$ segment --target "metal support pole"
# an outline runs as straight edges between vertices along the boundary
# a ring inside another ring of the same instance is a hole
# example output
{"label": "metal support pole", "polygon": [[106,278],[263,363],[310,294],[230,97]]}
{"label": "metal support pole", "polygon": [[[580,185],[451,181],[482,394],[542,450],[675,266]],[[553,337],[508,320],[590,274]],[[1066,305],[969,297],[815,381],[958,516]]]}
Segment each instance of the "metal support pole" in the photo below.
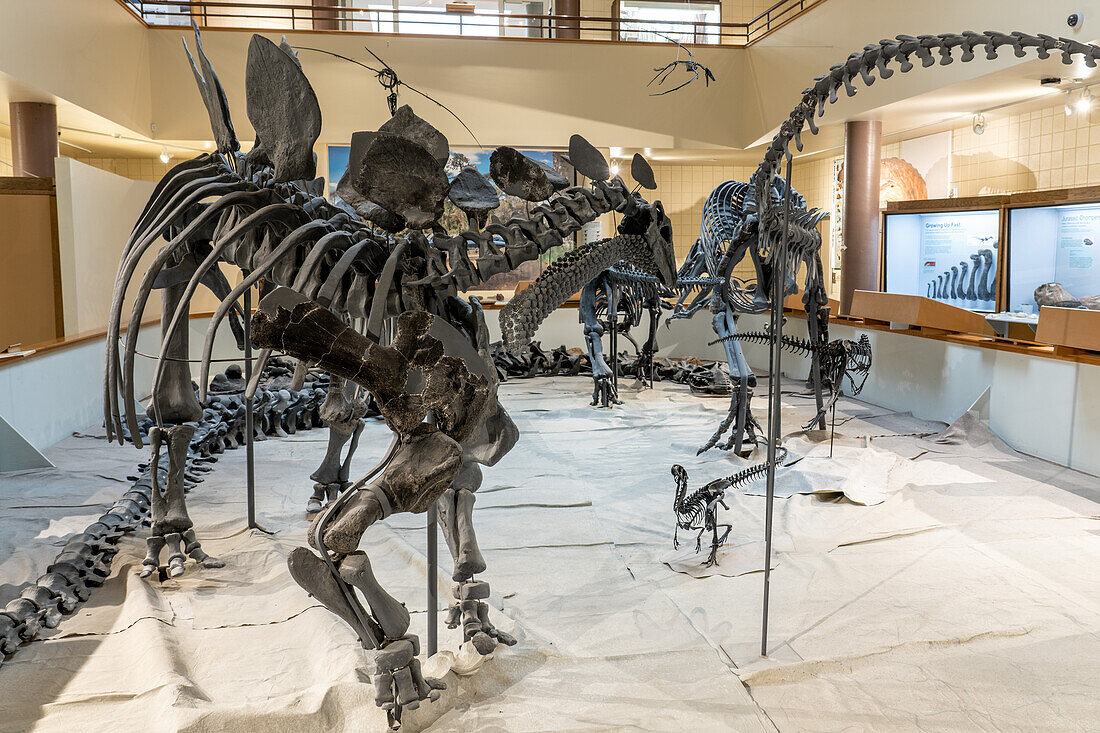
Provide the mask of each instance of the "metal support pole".
{"label": "metal support pole", "polygon": [[[255,509],[255,471],[253,409],[253,397],[247,395],[246,389],[245,405],[246,411],[246,483],[247,525],[249,529],[258,528]],[[244,346],[244,380],[246,385],[251,382],[253,368],[252,355],[252,346],[250,338],[251,300],[251,287],[243,292],[244,313],[243,322]],[[248,269],[242,269],[242,277],[247,278],[250,274]]]}
{"label": "metal support pole", "polygon": [[610,339],[612,382],[616,395],[618,388],[618,376],[619,370],[617,349],[618,337],[618,314],[619,288],[617,284],[611,283],[607,291],[608,303],[608,313],[611,330]]}
{"label": "metal support pole", "polygon": [[831,417],[830,440],[830,452],[829,457],[833,458],[833,452],[835,433],[835,421],[836,403],[834,402],[831,409]]}
{"label": "metal support pole", "polygon": [[[772,338],[769,362],[769,407],[766,488],[765,543],[765,555],[762,610],[761,656],[767,656],[767,643],[770,593],[770,565],[772,550],[772,536],[777,442],[781,432],[781,354],[783,317],[782,312],[783,295],[785,290],[786,260],[790,206],[791,178],[791,158],[787,156],[782,232],[773,261],[772,275],[771,324]],[[764,197],[770,197],[770,180],[765,183]]]}
{"label": "metal support pole", "polygon": [[436,653],[438,646],[438,586],[437,521],[437,508],[434,502],[427,511],[427,631],[426,650],[429,657]]}

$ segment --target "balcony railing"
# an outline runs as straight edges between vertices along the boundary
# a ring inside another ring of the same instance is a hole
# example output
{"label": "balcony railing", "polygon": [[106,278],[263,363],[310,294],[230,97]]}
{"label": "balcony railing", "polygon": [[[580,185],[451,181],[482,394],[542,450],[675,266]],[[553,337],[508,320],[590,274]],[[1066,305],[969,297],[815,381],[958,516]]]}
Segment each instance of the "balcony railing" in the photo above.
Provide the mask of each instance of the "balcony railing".
{"label": "balcony railing", "polygon": [[[825,0],[780,0],[754,18],[737,22],[720,22],[692,19],[646,18],[644,9],[634,9],[632,16],[583,16],[505,12],[488,12],[470,2],[449,2],[440,10],[406,7],[362,0],[196,0],[189,2],[145,2],[141,0],[118,0],[150,28],[190,25],[193,19],[202,28],[337,32],[341,31],[428,36],[479,37],[666,43],[671,39],[687,44],[748,46]],[[496,7],[502,11],[507,5],[500,1]]]}

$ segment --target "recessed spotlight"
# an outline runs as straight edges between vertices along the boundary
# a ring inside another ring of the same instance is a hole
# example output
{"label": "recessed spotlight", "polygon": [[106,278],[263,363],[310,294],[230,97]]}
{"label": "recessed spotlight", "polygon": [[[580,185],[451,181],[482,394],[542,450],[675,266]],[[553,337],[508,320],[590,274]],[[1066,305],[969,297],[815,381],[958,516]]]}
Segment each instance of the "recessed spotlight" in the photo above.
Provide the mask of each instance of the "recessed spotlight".
{"label": "recessed spotlight", "polygon": [[974,134],[979,135],[983,134],[986,128],[986,121],[983,113],[977,113],[974,118],[972,127]]}

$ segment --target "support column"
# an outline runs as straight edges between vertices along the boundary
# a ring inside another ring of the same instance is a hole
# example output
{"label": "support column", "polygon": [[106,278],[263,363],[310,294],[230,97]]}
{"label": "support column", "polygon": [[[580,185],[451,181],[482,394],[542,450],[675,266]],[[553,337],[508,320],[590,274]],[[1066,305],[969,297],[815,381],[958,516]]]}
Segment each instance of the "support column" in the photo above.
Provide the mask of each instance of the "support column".
{"label": "support column", "polygon": [[845,126],[845,148],[843,215],[844,248],[842,258],[840,314],[849,314],[855,290],[879,290],[880,214],[879,205],[880,185],[881,121],[848,121]]}
{"label": "support column", "polygon": [[51,103],[27,102],[9,102],[14,175],[18,177],[31,177],[54,178],[54,161],[58,153],[58,132],[56,116],[56,106]]}
{"label": "support column", "polygon": [[340,5],[338,0],[313,0],[313,28],[316,30],[340,30],[339,9]]}
{"label": "support column", "polygon": [[563,20],[567,18],[577,19],[580,15],[580,0],[553,0],[553,13],[556,17],[554,37],[560,39],[580,39],[580,25],[578,20]]}

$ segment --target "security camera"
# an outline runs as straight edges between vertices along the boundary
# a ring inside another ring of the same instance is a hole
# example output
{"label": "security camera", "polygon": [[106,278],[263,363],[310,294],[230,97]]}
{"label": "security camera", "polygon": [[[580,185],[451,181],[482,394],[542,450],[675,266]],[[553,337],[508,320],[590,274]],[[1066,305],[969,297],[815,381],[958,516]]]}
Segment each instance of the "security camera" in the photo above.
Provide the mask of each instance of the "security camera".
{"label": "security camera", "polygon": [[1072,29],[1079,29],[1083,22],[1083,12],[1075,12],[1068,15],[1066,20],[1067,26]]}

